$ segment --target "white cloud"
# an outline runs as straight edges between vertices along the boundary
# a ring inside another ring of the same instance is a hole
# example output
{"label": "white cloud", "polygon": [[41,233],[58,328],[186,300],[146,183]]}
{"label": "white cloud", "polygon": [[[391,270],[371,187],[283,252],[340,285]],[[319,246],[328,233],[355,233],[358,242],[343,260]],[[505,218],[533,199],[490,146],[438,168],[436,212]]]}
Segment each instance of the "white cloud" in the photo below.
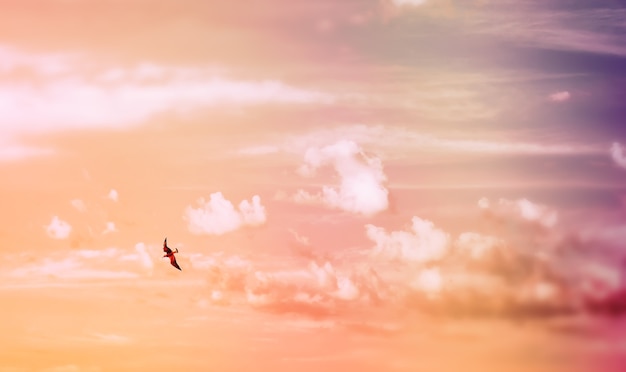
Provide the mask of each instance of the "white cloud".
{"label": "white cloud", "polygon": [[313,176],[318,168],[328,164],[333,166],[340,179],[338,187],[328,186],[323,187],[321,193],[312,195],[300,189],[294,197],[295,202],[314,202],[319,200],[328,207],[335,208],[350,212],[370,216],[388,208],[388,191],[384,185],[386,179],[380,159],[367,156],[355,142],[343,140],[331,145],[320,148],[314,147],[308,149],[305,154],[305,163],[297,170],[302,176]]}
{"label": "white cloud", "polygon": [[72,228],[70,224],[62,220],[57,216],[53,216],[53,217],[49,225],[44,226],[48,235],[49,236],[54,239],[66,239],[72,231]]}
{"label": "white cloud", "polygon": [[108,198],[113,201],[116,202],[118,201],[118,197],[119,197],[118,193],[115,189],[111,189],[109,193],[108,194]]}
{"label": "white cloud", "polygon": [[252,197],[252,202],[244,200],[240,203],[237,211],[231,202],[224,198],[221,192],[217,192],[210,195],[209,202],[202,198],[198,200],[200,207],[196,208],[189,206],[185,209],[185,213],[184,217],[188,224],[189,231],[195,234],[205,234],[220,235],[237,229],[245,225],[255,226],[263,224],[266,220],[266,215],[265,208],[261,203],[260,197],[256,195]]}
{"label": "white cloud", "polygon": [[80,199],[74,199],[70,201],[70,204],[77,210],[82,213],[86,212],[87,210],[85,203]]}
{"label": "white cloud", "polygon": [[624,155],[624,151],[623,147],[620,143],[616,142],[614,142],[611,147],[610,150],[611,157],[612,159],[619,167],[626,168],[626,156]]}
{"label": "white cloud", "polygon": [[375,257],[380,257],[391,260],[400,260],[410,262],[422,263],[439,260],[447,254],[450,239],[449,235],[442,230],[435,227],[431,221],[425,220],[418,217],[413,217],[412,222],[411,231],[394,231],[388,234],[384,228],[369,224],[365,226],[366,230],[366,234],[369,239],[376,243],[373,253]]}
{"label": "white cloud", "polygon": [[556,92],[549,95],[549,97],[550,101],[557,102],[564,102],[570,99],[571,98],[571,94],[567,91],[559,91],[561,92]]}

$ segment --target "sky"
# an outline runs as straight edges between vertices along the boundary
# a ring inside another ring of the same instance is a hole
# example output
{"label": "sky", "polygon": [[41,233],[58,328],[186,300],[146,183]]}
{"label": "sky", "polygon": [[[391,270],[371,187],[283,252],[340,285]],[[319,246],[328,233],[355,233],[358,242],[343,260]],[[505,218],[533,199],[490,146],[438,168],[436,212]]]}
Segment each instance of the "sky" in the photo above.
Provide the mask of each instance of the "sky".
{"label": "sky", "polygon": [[[0,334],[0,371],[312,371],[619,371],[626,359],[626,179],[626,2],[615,0],[315,0],[232,1],[200,0],[6,0],[0,18],[0,234],[5,250],[0,270],[3,323]],[[165,237],[183,271],[171,267],[162,250]]]}

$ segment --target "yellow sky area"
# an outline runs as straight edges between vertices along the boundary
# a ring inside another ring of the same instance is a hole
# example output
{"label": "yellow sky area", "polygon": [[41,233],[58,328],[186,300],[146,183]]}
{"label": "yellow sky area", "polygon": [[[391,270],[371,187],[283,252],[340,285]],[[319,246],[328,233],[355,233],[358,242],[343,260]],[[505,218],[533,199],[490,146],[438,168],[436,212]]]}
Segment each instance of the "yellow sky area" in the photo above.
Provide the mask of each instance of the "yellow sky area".
{"label": "yellow sky area", "polygon": [[525,325],[495,321],[448,321],[425,318],[402,330],[363,323],[357,314],[353,318],[313,320],[286,314],[274,315],[243,308],[206,306],[204,288],[182,285],[174,278],[170,283],[161,286],[105,285],[17,290],[3,289],[0,293],[3,305],[3,318],[12,320],[5,323],[0,340],[0,355],[3,371],[46,371],[55,369],[73,371],[130,371],[138,369],[160,371],[179,369],[194,371],[213,369],[224,371],[313,371],[317,370],[340,371],[351,368],[367,371],[403,371],[426,370],[451,371],[591,371],[588,361],[589,350],[581,346],[581,342],[545,330],[530,323]]}

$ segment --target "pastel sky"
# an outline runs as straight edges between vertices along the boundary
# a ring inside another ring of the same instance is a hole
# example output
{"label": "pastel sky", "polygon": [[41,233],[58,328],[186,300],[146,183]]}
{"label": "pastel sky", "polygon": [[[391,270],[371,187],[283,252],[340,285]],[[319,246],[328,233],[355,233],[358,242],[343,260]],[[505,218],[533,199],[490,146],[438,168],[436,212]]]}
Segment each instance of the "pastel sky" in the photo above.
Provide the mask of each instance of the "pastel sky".
{"label": "pastel sky", "polygon": [[[210,0],[3,0],[0,21],[0,232],[5,252],[0,265],[2,319],[0,338],[0,371],[499,371],[619,371],[626,361],[626,250],[626,3],[618,0],[284,0],[239,2]],[[183,271],[170,266],[161,249],[166,236]]]}

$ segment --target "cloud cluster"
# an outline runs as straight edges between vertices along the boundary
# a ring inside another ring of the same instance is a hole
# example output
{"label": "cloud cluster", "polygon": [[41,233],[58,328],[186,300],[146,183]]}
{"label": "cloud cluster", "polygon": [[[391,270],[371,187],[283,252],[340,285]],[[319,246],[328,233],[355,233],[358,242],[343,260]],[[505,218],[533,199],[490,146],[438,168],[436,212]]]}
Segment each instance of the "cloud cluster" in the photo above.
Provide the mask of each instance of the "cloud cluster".
{"label": "cloud cluster", "polygon": [[616,301],[616,291],[620,290],[620,268],[611,264],[588,248],[595,245],[580,247],[581,241],[576,231],[563,230],[564,226],[557,225],[557,211],[522,198],[513,202],[502,198],[497,204],[481,198],[479,207],[490,212],[484,218],[496,218],[506,223],[522,223],[532,228],[524,230],[524,239],[515,239],[507,235],[507,229],[495,228],[495,236],[468,230],[453,237],[429,221],[414,216],[410,231],[390,231],[371,225],[365,225],[366,236],[374,242],[370,264],[377,269],[397,300],[417,312],[445,316],[462,316],[543,317],[570,314],[585,311],[585,304],[593,304],[595,311],[602,309],[601,304]]}
{"label": "cloud cluster", "polygon": [[308,177],[314,176],[317,170],[327,165],[332,166],[339,179],[339,186],[324,185],[320,193],[313,194],[300,189],[294,197],[295,201],[300,203],[319,202],[329,207],[367,216],[371,216],[388,208],[388,191],[384,185],[387,179],[384,173],[382,164],[379,158],[367,156],[355,142],[345,140],[323,147],[312,147],[307,150],[304,157],[304,163],[297,171],[302,175]]}
{"label": "cloud cluster", "polygon": [[221,192],[211,193],[208,202],[203,197],[198,200],[199,207],[195,208],[189,205],[185,210],[184,217],[188,224],[189,231],[194,234],[200,234],[219,235],[236,230],[243,226],[255,226],[262,225],[266,220],[266,214],[265,207],[261,204],[261,200],[258,195],[254,195],[251,202],[247,200],[243,200],[236,209],[230,201],[224,198]]}

